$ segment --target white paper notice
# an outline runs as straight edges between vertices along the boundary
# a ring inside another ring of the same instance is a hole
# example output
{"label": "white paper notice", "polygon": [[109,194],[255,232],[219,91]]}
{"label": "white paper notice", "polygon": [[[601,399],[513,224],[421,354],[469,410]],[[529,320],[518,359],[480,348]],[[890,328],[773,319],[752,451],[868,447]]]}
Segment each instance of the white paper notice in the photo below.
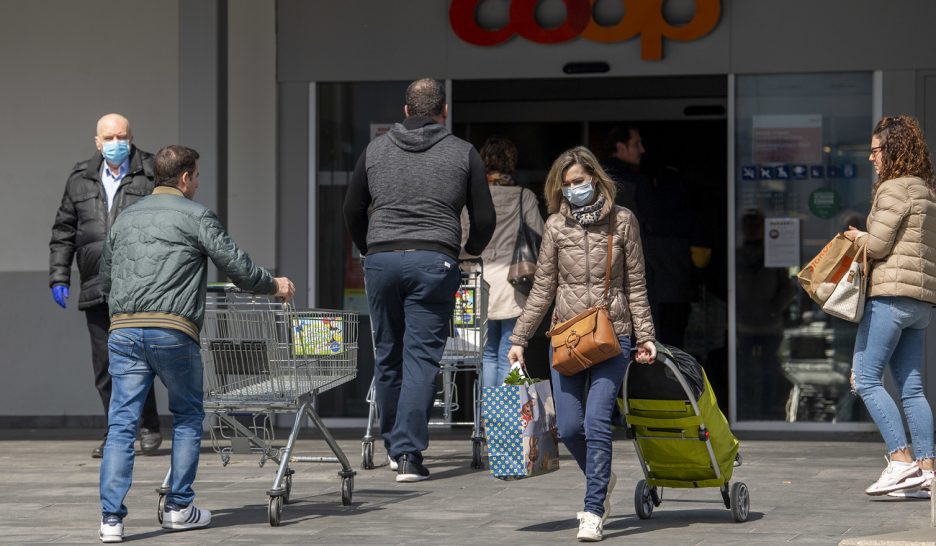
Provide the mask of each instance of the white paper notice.
{"label": "white paper notice", "polygon": [[783,217],[765,218],[765,226],[764,267],[779,267],[800,266],[800,226],[798,218]]}

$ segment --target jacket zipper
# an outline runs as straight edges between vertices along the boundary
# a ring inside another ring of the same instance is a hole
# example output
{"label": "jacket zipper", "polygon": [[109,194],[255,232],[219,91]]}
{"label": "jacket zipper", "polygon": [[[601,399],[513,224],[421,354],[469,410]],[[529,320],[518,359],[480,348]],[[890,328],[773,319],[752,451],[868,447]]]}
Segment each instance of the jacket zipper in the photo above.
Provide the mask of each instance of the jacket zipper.
{"label": "jacket zipper", "polygon": [[588,231],[585,226],[581,226],[584,232],[585,248],[586,281],[587,305],[587,309],[591,309],[591,283],[590,256],[590,252],[588,235]]}

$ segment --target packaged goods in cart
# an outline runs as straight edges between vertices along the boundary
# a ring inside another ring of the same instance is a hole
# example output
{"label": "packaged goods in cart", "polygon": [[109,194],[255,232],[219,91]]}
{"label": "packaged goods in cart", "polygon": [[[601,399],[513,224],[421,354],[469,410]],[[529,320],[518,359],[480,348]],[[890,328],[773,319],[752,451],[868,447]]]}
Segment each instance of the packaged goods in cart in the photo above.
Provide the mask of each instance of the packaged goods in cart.
{"label": "packaged goods in cart", "polygon": [[312,356],[338,354],[344,351],[344,345],[342,339],[342,317],[317,317],[315,318],[293,318],[294,342],[294,353],[299,356]]}

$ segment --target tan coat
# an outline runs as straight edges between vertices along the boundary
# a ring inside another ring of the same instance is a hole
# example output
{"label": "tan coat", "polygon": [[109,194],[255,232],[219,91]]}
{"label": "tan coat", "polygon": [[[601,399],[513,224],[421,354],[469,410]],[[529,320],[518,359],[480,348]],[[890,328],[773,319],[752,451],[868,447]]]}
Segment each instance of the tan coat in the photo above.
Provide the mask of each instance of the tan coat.
{"label": "tan coat", "polygon": [[646,290],[644,262],[637,220],[632,212],[609,201],[605,206],[600,219],[593,225],[584,227],[571,215],[568,204],[564,200],[559,211],[548,218],[538,261],[534,286],[510,339],[513,344],[526,346],[529,338],[542,320],[550,304],[556,302],[552,324],[566,320],[596,304],[602,296],[606,267],[608,216],[613,207],[616,218],[608,308],[616,333],[620,336],[631,336],[631,342],[638,344],[656,339]]}
{"label": "tan coat", "polygon": [[936,194],[925,185],[922,179],[915,177],[903,177],[882,182],[876,193],[867,222],[868,232],[858,242],[868,241],[868,256],[871,272],[868,296],[902,296],[936,304]]}
{"label": "tan coat", "polygon": [[[518,186],[503,186],[491,185],[489,187],[496,214],[496,228],[491,240],[481,255],[484,271],[483,278],[489,285],[487,318],[491,320],[503,320],[519,317],[526,301],[526,295],[518,291],[507,281],[508,271],[513,255],[520,220],[519,199],[523,198],[524,222],[541,236],[544,228],[544,223],[539,211],[537,198],[533,192]],[[463,244],[466,238],[468,227],[468,218],[467,211],[462,211]],[[470,258],[463,251],[462,258]]]}

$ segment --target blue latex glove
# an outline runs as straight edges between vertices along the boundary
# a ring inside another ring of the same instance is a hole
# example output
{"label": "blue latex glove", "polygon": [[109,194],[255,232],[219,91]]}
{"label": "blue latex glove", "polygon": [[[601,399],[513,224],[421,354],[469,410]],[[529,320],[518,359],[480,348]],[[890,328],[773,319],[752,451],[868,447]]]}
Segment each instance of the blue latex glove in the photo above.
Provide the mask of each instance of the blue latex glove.
{"label": "blue latex glove", "polygon": [[66,302],[65,300],[69,298],[69,286],[62,284],[55,284],[51,289],[53,298],[56,303],[62,308],[66,308]]}

